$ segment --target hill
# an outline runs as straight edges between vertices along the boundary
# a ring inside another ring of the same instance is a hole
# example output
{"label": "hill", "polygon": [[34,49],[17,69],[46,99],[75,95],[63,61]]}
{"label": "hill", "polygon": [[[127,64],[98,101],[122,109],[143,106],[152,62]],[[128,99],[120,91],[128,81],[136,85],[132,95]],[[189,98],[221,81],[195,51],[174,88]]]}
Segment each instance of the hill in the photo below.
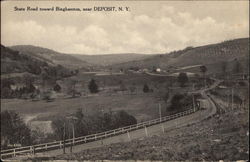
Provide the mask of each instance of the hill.
{"label": "hill", "polygon": [[11,46],[10,48],[17,51],[21,52],[36,58],[39,59],[55,64],[64,66],[70,68],[74,69],[75,68],[86,68],[94,66],[90,64],[71,55],[60,53],[50,49],[40,47],[29,45],[18,45],[16,46]]}
{"label": "hill", "polygon": [[[182,67],[196,65],[208,65],[212,67],[216,73],[218,69],[222,62],[226,62],[230,63],[235,60],[239,60],[244,68],[247,69],[249,63],[248,62],[249,50],[249,38],[241,38],[243,39],[238,39],[227,41],[220,43],[197,47],[189,47],[183,50],[175,51],[169,53],[152,56],[143,60],[131,61],[124,63],[113,65],[112,68],[118,68],[116,69],[124,68],[135,67],[152,69],[153,66],[158,67],[165,69],[169,69],[171,67]],[[215,69],[214,65],[217,67]]]}
{"label": "hill", "polygon": [[152,55],[140,54],[136,54],[131,53],[127,54],[113,54],[95,55],[78,55],[74,54],[73,56],[81,60],[85,61],[89,63],[98,65],[103,66],[108,66],[113,64],[117,64],[131,61],[140,60],[150,57]]}
{"label": "hill", "polygon": [[3,97],[7,98],[12,97],[13,94],[11,90],[11,85],[22,85],[25,87],[30,86],[31,83],[37,82],[41,82],[41,80],[45,80],[48,82],[57,80],[62,78],[71,76],[75,74],[75,71],[70,70],[60,65],[57,65],[52,62],[48,62],[44,60],[35,57],[31,57],[28,53],[28,55],[17,51],[15,51],[2,45],[1,46],[1,97]]}

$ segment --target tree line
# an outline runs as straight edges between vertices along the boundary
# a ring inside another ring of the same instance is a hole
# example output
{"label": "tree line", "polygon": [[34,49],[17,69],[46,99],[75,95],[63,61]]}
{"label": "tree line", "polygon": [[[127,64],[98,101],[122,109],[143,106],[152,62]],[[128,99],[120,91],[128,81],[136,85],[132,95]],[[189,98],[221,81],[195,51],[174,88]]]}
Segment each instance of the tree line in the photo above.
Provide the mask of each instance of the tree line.
{"label": "tree line", "polygon": [[[131,125],[136,124],[137,122],[136,118],[126,112],[122,110],[114,112],[111,111],[107,112],[97,112],[91,115],[83,114],[82,110],[78,109],[72,116],[73,116],[75,120],[72,120],[66,116],[57,116],[53,118],[52,123],[53,133],[46,136],[44,136],[43,132],[31,131],[31,129],[26,125],[24,121],[19,114],[13,111],[5,111],[1,112],[1,149],[5,149],[10,148],[9,144],[20,144],[24,146],[41,143],[42,142],[47,142],[55,140],[62,140],[65,131],[65,138],[72,138],[72,132],[73,126],[75,131],[75,137],[87,135],[97,133]],[[45,138],[40,140],[39,137]]]}

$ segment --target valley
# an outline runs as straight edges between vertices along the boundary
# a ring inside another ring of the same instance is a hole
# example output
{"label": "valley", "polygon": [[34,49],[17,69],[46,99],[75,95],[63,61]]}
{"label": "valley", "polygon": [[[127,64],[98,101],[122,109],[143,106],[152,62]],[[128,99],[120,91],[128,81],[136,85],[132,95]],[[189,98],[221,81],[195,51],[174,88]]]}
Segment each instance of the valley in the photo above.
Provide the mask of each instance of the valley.
{"label": "valley", "polygon": [[[248,82],[249,76],[247,67],[250,63],[245,59],[249,57],[247,53],[249,38],[243,38],[205,46],[188,48],[164,54],[147,55],[137,54],[100,55],[94,56],[65,54],[41,47],[29,46],[17,46],[7,47],[1,46],[1,112],[16,112],[31,132],[30,137],[34,138],[33,143],[24,144],[23,139],[16,142],[22,146],[62,140],[63,131],[72,132],[70,117],[76,118],[76,137],[101,132],[150,120],[185,111],[201,104],[204,99],[202,89],[210,87],[219,79],[221,83],[208,92],[214,99],[219,108],[231,116],[235,112],[240,114],[247,111],[249,105],[248,90],[249,86]],[[214,116],[209,119],[188,127],[192,128],[201,127],[208,123],[218,121]],[[166,157],[158,156],[157,160],[176,159],[177,154],[180,157],[192,156],[185,154],[175,153]],[[111,159],[127,159],[135,157],[127,151]],[[156,143],[170,136],[169,134],[164,134],[154,139]],[[192,133],[182,134],[181,142],[188,140]],[[189,128],[185,127],[169,132],[186,132]],[[66,133],[63,138],[71,138],[70,133]],[[115,144],[111,146],[116,149],[122,144]],[[150,139],[142,139],[151,146]],[[133,148],[139,147],[144,142],[139,142]],[[237,107],[237,110],[227,111],[231,107]],[[76,154],[73,159],[79,159],[80,154]],[[145,158],[154,159],[154,154]],[[218,159],[217,155],[213,155],[211,159]],[[5,144],[2,148],[12,148]],[[213,129],[213,125],[209,124],[209,129]],[[204,138],[197,143],[204,143]],[[243,124],[249,124],[245,119]],[[200,92],[193,95],[194,91]],[[86,157],[86,151],[82,153]],[[91,157],[96,155],[87,155]],[[106,157],[102,155],[101,159]],[[70,156],[65,158],[73,158]]]}

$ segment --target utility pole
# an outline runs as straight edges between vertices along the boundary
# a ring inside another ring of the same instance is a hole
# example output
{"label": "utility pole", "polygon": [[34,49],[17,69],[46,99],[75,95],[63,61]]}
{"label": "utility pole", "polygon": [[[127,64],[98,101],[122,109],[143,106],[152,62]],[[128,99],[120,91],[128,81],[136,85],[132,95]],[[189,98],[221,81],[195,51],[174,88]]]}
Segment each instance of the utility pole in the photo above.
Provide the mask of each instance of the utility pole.
{"label": "utility pole", "polygon": [[66,127],[65,129],[66,125],[64,121],[64,127],[63,140],[63,154],[65,154],[65,139],[66,131]]}
{"label": "utility pole", "polygon": [[[195,103],[194,94],[192,94],[193,107],[194,113],[195,111]],[[194,90],[194,83],[193,85],[193,92]]]}
{"label": "utility pole", "polygon": [[227,95],[228,108],[229,110],[230,106],[230,98],[229,97],[230,89],[228,89],[229,91]]}
{"label": "utility pole", "polygon": [[73,124],[73,146],[75,142],[75,131],[74,122]]}
{"label": "utility pole", "polygon": [[161,104],[159,102],[159,110],[160,122],[162,121],[161,108]]}
{"label": "utility pole", "polygon": [[193,109],[195,113],[195,105],[194,94],[192,94],[193,105]]}
{"label": "utility pole", "polygon": [[234,90],[232,86],[232,105],[231,106],[233,111],[233,107],[234,97]]}
{"label": "utility pole", "polygon": [[72,122],[72,140],[70,150],[71,154],[72,152],[72,151],[74,143],[75,135],[74,128],[74,124]]}
{"label": "utility pole", "polygon": [[69,134],[71,134],[70,137],[71,135],[72,137],[72,139],[70,147],[70,152],[72,153],[74,142],[75,144],[75,130],[74,121],[78,119],[79,118],[77,118],[74,116],[69,116],[67,117],[66,117],[69,121],[72,126],[72,135],[71,132],[71,130],[69,130]]}

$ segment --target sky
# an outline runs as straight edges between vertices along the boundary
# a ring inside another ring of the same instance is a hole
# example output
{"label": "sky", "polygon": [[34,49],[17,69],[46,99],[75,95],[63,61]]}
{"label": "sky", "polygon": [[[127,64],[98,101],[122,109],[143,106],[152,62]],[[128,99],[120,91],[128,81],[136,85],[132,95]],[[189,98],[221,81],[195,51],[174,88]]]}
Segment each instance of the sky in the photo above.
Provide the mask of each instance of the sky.
{"label": "sky", "polygon": [[[241,38],[249,37],[249,1],[157,1],[115,1],[111,2],[103,1],[96,1],[92,2],[88,1],[38,1],[34,2],[28,1],[1,1],[1,44],[6,46],[19,45],[33,45],[48,48],[62,53],[79,54],[106,54],[129,53],[156,54],[169,52],[182,49],[188,46],[198,46],[216,43],[231,39]],[[87,8],[112,6],[117,7],[129,7],[129,11],[105,12],[97,11],[83,12],[72,11],[68,12],[56,11],[14,11],[14,7],[22,7],[26,8],[27,6],[48,8],[53,6],[73,8]]]}

